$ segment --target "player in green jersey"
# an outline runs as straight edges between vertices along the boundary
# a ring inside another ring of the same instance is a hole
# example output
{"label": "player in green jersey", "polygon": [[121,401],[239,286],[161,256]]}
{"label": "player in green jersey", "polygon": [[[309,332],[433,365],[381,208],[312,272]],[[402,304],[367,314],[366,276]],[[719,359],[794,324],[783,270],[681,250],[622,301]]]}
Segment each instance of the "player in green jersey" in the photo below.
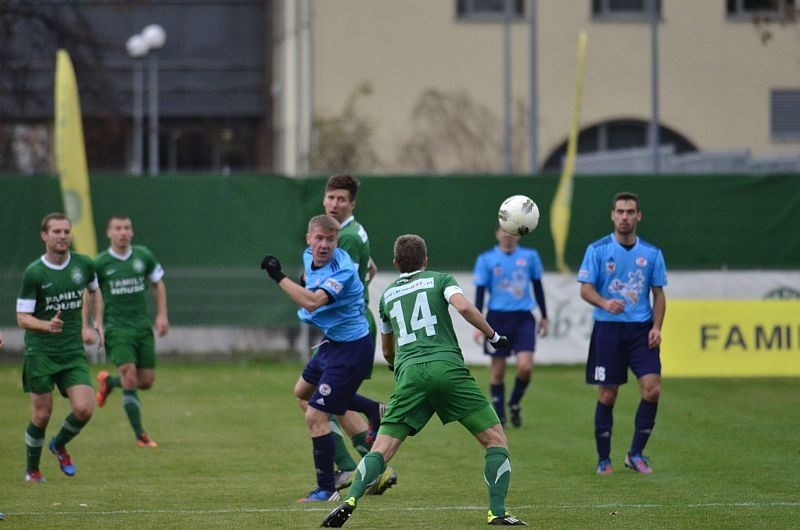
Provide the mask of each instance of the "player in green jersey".
{"label": "player in green jersey", "polygon": [[157,443],[149,437],[142,426],[141,409],[137,389],[146,390],[152,388],[155,378],[156,355],[154,334],[147,313],[147,287],[152,286],[156,304],[155,330],[159,337],[165,336],[169,328],[166,288],[163,280],[164,270],[150,251],[144,246],[131,244],[134,233],[131,220],[127,215],[115,215],[108,221],[107,233],[111,247],[98,256],[95,263],[102,296],[98,298],[94,308],[95,324],[99,331],[101,345],[105,344],[106,350],[119,371],[119,375],[112,375],[107,371],[101,371],[98,375],[99,389],[97,393],[97,402],[100,407],[104,406],[108,396],[114,388],[121,387],[123,394],[123,407],[136,437],[136,446],[141,447],[158,447]]}
{"label": "player in green jersey", "polygon": [[511,468],[506,437],[497,415],[488,399],[482,392],[464,364],[448,309],[451,304],[467,322],[481,331],[494,347],[508,347],[508,339],[495,331],[472,303],[468,301],[451,274],[427,271],[427,249],[423,239],[415,235],[403,235],[395,241],[393,263],[401,274],[385,291],[380,299],[381,340],[384,357],[395,371],[395,387],[372,449],[359,463],[352,485],[344,501],[323,520],[322,527],[340,527],[349,519],[368,486],[378,478],[405,439],[418,433],[436,412],[443,424],[456,420],[471,432],[485,449],[484,477],[488,486],[489,502],[488,525],[527,525],[505,511],[505,500],[510,482]]}
{"label": "player in green jersey", "polygon": [[68,476],[73,476],[77,470],[66,448],[67,443],[78,435],[91,418],[94,407],[93,391],[82,338],[89,331],[88,324],[81,319],[85,293],[88,289],[88,303],[94,303],[98,286],[94,264],[90,257],[69,251],[72,240],[71,223],[63,213],[52,213],[43,218],[41,226],[41,238],[45,244],[46,254],[29,265],[25,271],[16,307],[18,326],[25,330],[25,351],[23,371],[23,390],[30,394],[32,415],[25,436],[27,459],[26,481],[41,482],[45,480],[40,470],[40,462],[45,433],[53,408],[52,390],[57,386],[60,393],[70,401],[71,411],[57,435],[49,442],[48,449],[57,457],[61,470]]}
{"label": "player in green jersey", "polygon": [[[377,268],[371,257],[369,238],[363,226],[357,222],[353,214],[360,185],[359,181],[351,175],[339,174],[330,177],[327,182],[323,203],[326,215],[338,221],[342,228],[339,234],[338,246],[349,254],[356,268],[359,278],[364,286],[364,296],[366,315],[372,340],[375,344],[377,332],[374,316],[369,308],[369,298],[368,285],[377,273]],[[336,447],[336,480],[337,488],[346,488],[351,482],[356,463],[350,455],[342,438],[339,423],[350,438],[354,448],[363,456],[367,453],[375,437],[385,405],[357,393],[351,410],[341,420],[331,417],[331,427],[335,435]],[[381,494],[388,485],[396,483],[396,474],[392,468],[388,468],[385,474],[368,493],[373,494]],[[358,412],[364,413],[369,420],[368,424]]]}

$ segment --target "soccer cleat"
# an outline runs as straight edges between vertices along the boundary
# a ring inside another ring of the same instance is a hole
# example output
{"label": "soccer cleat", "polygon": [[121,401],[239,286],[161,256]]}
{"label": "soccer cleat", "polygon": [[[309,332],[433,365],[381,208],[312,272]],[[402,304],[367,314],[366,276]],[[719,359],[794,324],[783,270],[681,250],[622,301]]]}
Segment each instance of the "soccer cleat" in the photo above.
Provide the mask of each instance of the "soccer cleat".
{"label": "soccer cleat", "polygon": [[388,489],[397,484],[397,473],[391,466],[387,466],[384,471],[373,484],[369,487],[365,493],[368,495],[381,495]]}
{"label": "soccer cleat", "polygon": [[72,463],[71,458],[65,448],[56,448],[55,443],[55,437],[50,442],[48,448],[57,458],[61,469],[64,474],[71,477],[76,474],[76,466]]}
{"label": "soccer cleat", "polygon": [[647,458],[640,454],[633,455],[627,454],[624,463],[625,467],[629,468],[639,473],[647,474],[651,474],[652,470],[649,466]]}
{"label": "soccer cleat", "polygon": [[340,499],[340,496],[337,490],[330,491],[324,490],[320,488],[316,488],[316,489],[310,492],[307,496],[297,500],[298,503],[313,502],[335,501]]}
{"label": "soccer cleat", "polygon": [[507,512],[502,516],[497,516],[493,514],[491,510],[489,510],[487,519],[488,521],[488,525],[520,526],[527,526],[527,523],[515,517]]}
{"label": "soccer cleat", "polygon": [[151,439],[149,437],[146,433],[143,433],[137,437],[136,442],[136,447],[148,447],[152,448],[159,447],[157,443]]}
{"label": "soccer cleat", "polygon": [[41,470],[35,469],[37,470],[30,470],[26,473],[25,480],[27,482],[46,482],[45,478],[40,471]]}
{"label": "soccer cleat", "polygon": [[597,474],[602,475],[609,475],[613,473],[613,469],[609,458],[605,458],[607,459],[602,459],[598,461],[597,468]]}
{"label": "soccer cleat", "polygon": [[334,473],[335,486],[336,490],[340,490],[348,487],[352,484],[354,472],[351,470],[336,470]]}
{"label": "soccer cleat", "polygon": [[97,379],[99,387],[96,397],[97,403],[100,408],[104,407],[107,397],[113,389],[108,387],[107,380],[110,375],[108,371],[103,370],[97,375]]}
{"label": "soccer cleat", "polygon": [[521,408],[519,404],[514,405],[509,405],[509,409],[511,417],[510,419],[511,423],[514,427],[520,427],[522,423],[521,412]]}
{"label": "soccer cleat", "polygon": [[345,524],[352,514],[356,507],[356,501],[354,497],[350,497],[343,503],[329,513],[322,522],[321,527],[341,527]]}

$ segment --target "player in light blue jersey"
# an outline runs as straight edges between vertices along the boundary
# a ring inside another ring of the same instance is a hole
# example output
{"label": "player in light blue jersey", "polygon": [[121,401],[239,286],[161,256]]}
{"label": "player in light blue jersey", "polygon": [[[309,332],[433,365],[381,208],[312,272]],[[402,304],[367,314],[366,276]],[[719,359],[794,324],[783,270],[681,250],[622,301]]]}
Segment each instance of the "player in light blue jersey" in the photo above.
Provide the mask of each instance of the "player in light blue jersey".
{"label": "player in light blue jersey", "polygon": [[335,444],[328,419],[329,415],[343,416],[350,407],[360,385],[371,372],[374,358],[374,344],[370,336],[364,306],[363,287],[352,261],[347,253],[337,247],[340,223],[324,214],[310,219],[306,240],[309,246],[303,254],[305,287],[286,277],[277,258],[268,254],[260,265],[288,296],[300,306],[298,318],[323,330],[324,340],[317,352],[308,362],[294,389],[294,394],[300,400],[309,402],[304,413],[312,440],[314,463],[317,475],[317,488],[297,502],[331,501],[340,498],[335,486],[334,471]]}
{"label": "player in light blue jersey", "polygon": [[597,473],[606,475],[612,472],[610,456],[613,415],[613,409],[620,385],[627,382],[627,371],[629,367],[639,382],[641,400],[636,413],[633,440],[624,462],[625,466],[641,473],[652,473],[647,460],[642,453],[654,426],[660,392],[661,372],[660,352],[661,330],[665,315],[666,303],[663,287],[667,285],[666,269],[662,251],[636,236],[638,222],[643,218],[637,194],[623,191],[615,196],[611,216],[614,226],[614,233],[588,245],[577,279],[581,284],[581,297],[595,307],[593,315],[595,321],[590,342],[586,373],[586,383],[598,385],[599,393],[595,413],[595,434],[598,457]]}
{"label": "player in light blue jersey", "polygon": [[479,332],[475,332],[475,340],[484,345],[484,352],[491,356],[490,383],[490,393],[493,405],[501,421],[505,426],[505,390],[504,381],[507,359],[512,353],[516,354],[517,368],[514,387],[508,402],[512,425],[519,427],[522,421],[520,403],[530,381],[536,342],[537,325],[532,313],[538,306],[542,317],[539,323],[539,336],[545,336],[548,328],[547,313],[542,282],[543,264],[536,250],[518,246],[519,236],[509,234],[497,226],[495,233],[499,245],[479,255],[474,268],[474,283],[476,287],[475,304],[479,311],[483,310],[485,292],[489,293],[487,320],[495,329],[500,329],[509,337],[510,347],[493,349]]}

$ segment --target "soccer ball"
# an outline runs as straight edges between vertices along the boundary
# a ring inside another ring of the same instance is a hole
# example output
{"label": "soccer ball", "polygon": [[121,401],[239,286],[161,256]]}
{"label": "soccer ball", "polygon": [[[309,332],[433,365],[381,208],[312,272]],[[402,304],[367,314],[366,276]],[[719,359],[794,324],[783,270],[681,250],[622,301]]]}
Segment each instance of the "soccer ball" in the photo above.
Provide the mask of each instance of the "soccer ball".
{"label": "soccer ball", "polygon": [[538,207],[534,201],[528,197],[523,195],[514,195],[504,200],[499,209],[498,214],[498,219],[501,229],[510,234],[520,236],[530,233],[537,227],[539,219],[539,211]]}

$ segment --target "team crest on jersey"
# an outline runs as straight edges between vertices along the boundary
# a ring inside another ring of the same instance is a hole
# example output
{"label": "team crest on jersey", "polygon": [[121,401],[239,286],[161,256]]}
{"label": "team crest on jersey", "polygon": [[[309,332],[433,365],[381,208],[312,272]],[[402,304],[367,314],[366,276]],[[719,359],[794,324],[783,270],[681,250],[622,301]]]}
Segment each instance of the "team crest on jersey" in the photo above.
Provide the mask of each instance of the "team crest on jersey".
{"label": "team crest on jersey", "polygon": [[318,392],[323,396],[329,396],[331,393],[331,388],[328,384],[324,383],[320,385],[319,384]]}
{"label": "team crest on jersey", "polygon": [[526,267],[527,263],[525,259],[523,258],[518,258],[516,261],[516,266],[521,267]]}
{"label": "team crest on jersey", "polygon": [[343,286],[340,282],[332,278],[330,278],[323,282],[337,294],[342,290]]}
{"label": "team crest on jersey", "polygon": [[610,273],[614,273],[616,269],[616,265],[614,261],[612,260],[606,263],[605,267],[607,272]]}
{"label": "team crest on jersey", "polygon": [[503,275],[503,271],[501,266],[497,265],[499,266],[494,267],[492,272],[494,276],[501,276]]}
{"label": "team crest on jersey", "polygon": [[71,275],[71,279],[72,279],[74,283],[79,285],[83,283],[84,281],[84,277],[83,272],[78,268],[76,268],[72,270]]}
{"label": "team crest on jersey", "polygon": [[137,258],[133,261],[132,265],[135,272],[140,273],[144,271],[145,267],[144,263],[139,259]]}
{"label": "team crest on jersey", "polygon": [[638,267],[646,267],[648,262],[646,258],[641,256],[636,258],[635,262]]}

